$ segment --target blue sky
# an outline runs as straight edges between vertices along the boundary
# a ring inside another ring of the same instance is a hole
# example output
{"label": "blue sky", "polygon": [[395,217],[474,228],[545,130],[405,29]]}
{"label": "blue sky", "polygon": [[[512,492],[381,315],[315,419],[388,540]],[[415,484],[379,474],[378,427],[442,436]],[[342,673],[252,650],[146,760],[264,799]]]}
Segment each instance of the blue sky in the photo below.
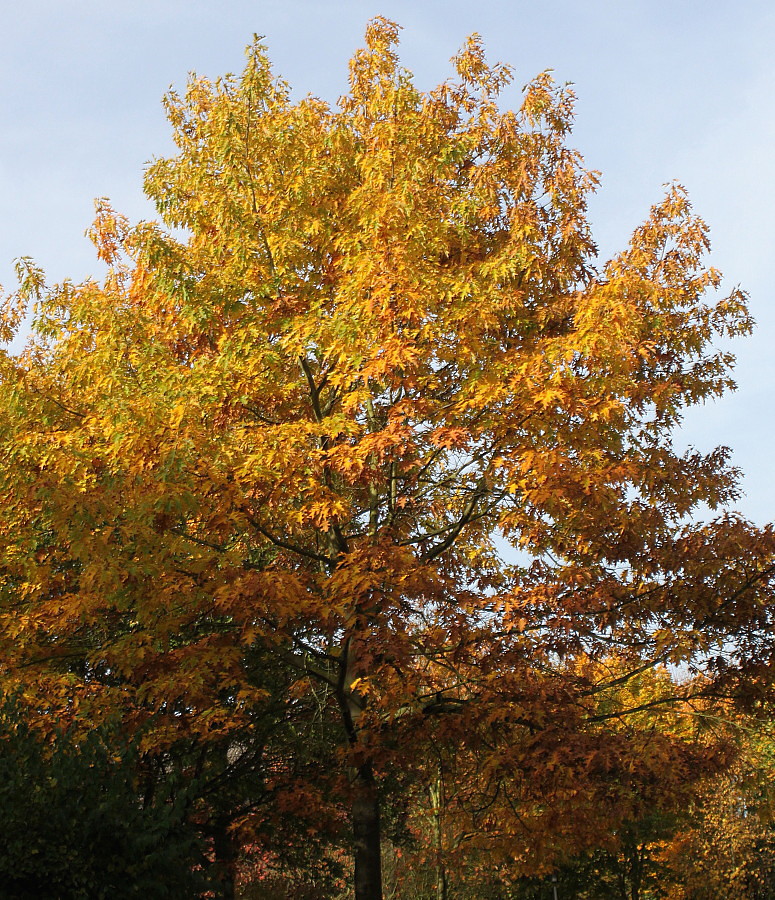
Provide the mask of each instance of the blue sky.
{"label": "blue sky", "polygon": [[620,248],[671,179],[685,184],[696,209],[711,225],[714,265],[751,294],[751,308],[759,324],[755,337],[736,342],[738,393],[690,413],[681,439],[706,450],[722,442],[734,448],[734,460],[745,472],[742,512],[759,523],[775,520],[775,484],[770,464],[775,396],[775,293],[771,271],[775,255],[775,5],[769,0],[536,0],[529,2],[434,0],[337,0],[125,0],[29,0],[24,4],[0,2],[0,283],[13,287],[12,258],[28,254],[44,267],[51,281],[101,274],[84,232],[92,220],[94,197],[105,196],[132,219],[154,216],[140,189],[144,164],[172,149],[160,100],[170,85],[183,86],[189,70],[213,77],[242,69],[244,48],[254,32],[264,35],[275,67],[300,96],[310,92],[333,102],[346,88],[347,60],[362,41],[365,22],[380,13],[403,25],[401,56],[421,87],[430,87],[451,74],[449,59],[473,30],[482,34],[490,57],[516,66],[515,85],[505,102],[519,104],[519,86],[548,67],[559,81],[573,81],[579,98],[573,144],[584,152],[589,167],[602,171],[602,185],[590,208],[594,229],[603,256]]}

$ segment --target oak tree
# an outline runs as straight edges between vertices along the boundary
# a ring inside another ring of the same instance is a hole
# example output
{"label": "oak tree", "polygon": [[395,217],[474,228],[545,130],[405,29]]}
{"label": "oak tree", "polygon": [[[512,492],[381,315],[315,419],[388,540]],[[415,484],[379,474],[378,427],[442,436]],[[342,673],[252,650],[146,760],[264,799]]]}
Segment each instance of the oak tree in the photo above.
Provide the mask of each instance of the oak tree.
{"label": "oak tree", "polygon": [[[667,663],[729,673],[769,640],[773,537],[726,510],[739,490],[727,449],[682,451],[674,436],[684,410],[730,390],[732,357],[717,340],[749,332],[752,324],[741,291],[718,297],[719,274],[704,263],[709,237],[680,186],[672,186],[619,254],[600,264],[587,217],[587,199],[598,179],[568,145],[574,95],[544,73],[528,85],[516,112],[501,107],[512,69],[488,64],[476,35],[454,60],[456,78],[424,93],[398,61],[396,25],[375,18],[350,65],[350,89],[335,108],[312,96],[295,102],[256,41],[240,77],[195,78],[165,100],[178,153],[149,165],[145,184],[162,220],[131,225],[101,201],[92,236],[109,273],[102,281],[46,287],[40,271],[22,260],[20,290],[6,303],[2,337],[9,338],[31,306],[32,332],[25,351],[2,357],[2,655],[6,681],[80,716],[120,710],[128,726],[152,718],[158,748],[182,737],[205,746],[250,733],[254,712],[267,702],[266,666],[290,667],[287,704],[305,698],[340,735],[341,751],[321,800],[338,792],[350,808],[357,900],[380,898],[380,789],[424,748],[430,721],[455,718],[457,734],[490,734],[491,768],[542,770],[544,784],[595,768],[572,743],[593,756],[608,721],[597,700],[639,671]],[[696,517],[706,507],[720,513],[706,522]],[[674,687],[648,703],[669,703]]]}

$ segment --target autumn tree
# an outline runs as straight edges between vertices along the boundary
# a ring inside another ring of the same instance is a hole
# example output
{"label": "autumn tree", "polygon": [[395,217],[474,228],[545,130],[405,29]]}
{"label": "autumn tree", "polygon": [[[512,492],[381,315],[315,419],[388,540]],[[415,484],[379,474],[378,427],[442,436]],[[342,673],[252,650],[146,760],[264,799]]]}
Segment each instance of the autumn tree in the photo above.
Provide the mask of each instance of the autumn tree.
{"label": "autumn tree", "polygon": [[[2,655],[6,681],[82,717],[118,709],[129,726],[152,719],[159,748],[183,737],[205,748],[251,730],[251,718],[267,699],[264,673],[277,664],[292,668],[287,698],[303,698],[341,738],[324,797],[340,796],[350,810],[357,900],[380,898],[380,790],[426,746],[429,720],[455,719],[457,734],[490,734],[488,770],[540,771],[546,792],[585,771],[605,780],[606,715],[595,699],[639,671],[667,662],[731,672],[768,642],[773,538],[725,509],[738,493],[727,449],[682,452],[673,440],[684,410],[730,390],[732,357],[713,342],[751,330],[743,294],[718,297],[719,273],[704,265],[708,234],[679,186],[671,187],[621,253],[599,265],[585,207],[597,180],[568,145],[574,96],[543,73],[528,86],[517,112],[501,108],[512,70],[486,62],[479,37],[471,37],[454,62],[457,78],[424,93],[398,63],[396,25],[375,18],[350,66],[350,90],[335,109],[313,96],[293,103],[287,85],[273,76],[262,44],[251,45],[244,73],[212,81],[192,76],[185,93],[165,100],[178,152],[149,166],[145,187],[163,222],[131,226],[102,201],[92,235],[109,272],[101,283],[46,285],[38,269],[23,261],[20,290],[6,304],[3,337],[9,338],[31,306],[32,333],[25,351],[2,358]],[[504,841],[519,831],[520,809],[499,828]],[[656,708],[674,698],[672,688],[648,702]],[[706,523],[695,517],[706,506],[720,514]],[[615,657],[617,669],[585,665]],[[536,846],[550,850],[550,832]]]}
{"label": "autumn tree", "polygon": [[[632,675],[611,659],[585,663],[587,680],[609,685],[585,697],[581,692],[575,697],[576,711],[555,701],[551,710],[565,720],[531,728],[513,720],[514,709],[476,721],[472,713],[463,717],[440,716],[428,723],[429,758],[419,766],[409,825],[410,838],[388,855],[391,880],[398,885],[397,896],[415,897],[412,886],[435,875],[435,890],[426,892],[436,900],[497,897],[512,900],[538,900],[546,895],[547,878],[558,877],[560,897],[632,900],[653,896],[649,889],[669,881],[669,868],[662,857],[665,846],[687,825],[686,812],[737,756],[735,742],[726,728],[717,728],[718,710],[696,696],[703,691],[678,682],[663,666]],[[617,674],[629,676],[617,683]]]}
{"label": "autumn tree", "polygon": [[667,876],[663,879],[664,895],[672,900],[703,900],[745,897],[754,900],[767,900],[775,895],[775,830],[773,826],[773,773],[775,769],[771,722],[735,715],[731,709],[721,723],[734,734],[739,747],[734,764],[713,778],[705,779],[700,785],[674,833],[662,849],[660,857]]}

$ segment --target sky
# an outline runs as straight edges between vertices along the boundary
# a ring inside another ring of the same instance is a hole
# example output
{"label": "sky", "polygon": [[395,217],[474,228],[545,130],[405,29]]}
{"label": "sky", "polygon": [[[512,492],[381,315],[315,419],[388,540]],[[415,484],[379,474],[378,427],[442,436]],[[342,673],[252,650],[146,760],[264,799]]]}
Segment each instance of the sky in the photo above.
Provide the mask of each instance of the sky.
{"label": "sky", "polygon": [[695,209],[710,225],[713,246],[710,262],[724,273],[726,289],[739,285],[748,292],[757,330],[753,337],[735,341],[737,392],[689,412],[679,441],[706,451],[721,443],[733,448],[733,462],[743,470],[741,512],[760,525],[775,519],[775,482],[770,467],[775,399],[775,287],[771,273],[775,252],[775,6],[770,0],[489,0],[471,3],[458,0],[219,0],[28,0],[23,4],[0,0],[0,284],[14,288],[13,259],[31,255],[53,281],[100,276],[101,270],[85,232],[92,220],[94,198],[105,197],[132,220],[156,217],[142,190],[142,174],[149,161],[173,151],[161,99],[170,86],[183,87],[189,72],[212,77],[242,70],[245,47],[255,33],[263,36],[278,75],[289,81],[297,98],[311,93],[333,103],[347,88],[347,61],[362,43],[365,23],[380,14],[403,26],[400,54],[421,89],[431,88],[453,73],[449,60],[473,31],[482,35],[490,60],[510,63],[515,69],[514,86],[504,95],[503,105],[518,106],[521,86],[547,68],[559,82],[572,82],[578,98],[576,126],[569,142],[583,152],[588,167],[602,172],[602,184],[590,205],[590,217],[602,260],[621,248],[672,180],[685,185]]}

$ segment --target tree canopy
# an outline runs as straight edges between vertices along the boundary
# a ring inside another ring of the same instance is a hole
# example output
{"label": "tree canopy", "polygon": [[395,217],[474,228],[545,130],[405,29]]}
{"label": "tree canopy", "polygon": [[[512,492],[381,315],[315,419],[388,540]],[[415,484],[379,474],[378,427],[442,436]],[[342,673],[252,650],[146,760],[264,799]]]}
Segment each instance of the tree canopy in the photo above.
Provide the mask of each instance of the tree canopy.
{"label": "tree canopy", "polygon": [[[708,773],[721,757],[690,728],[648,741],[636,717],[697,695],[736,689],[742,676],[765,674],[772,652],[773,535],[729,511],[739,485],[726,448],[683,451],[675,435],[684,411],[732,389],[732,357],[722,339],[748,333],[753,326],[741,291],[719,297],[720,274],[705,264],[709,235],[679,185],[672,185],[619,255],[600,263],[587,216],[587,198],[598,182],[569,144],[574,95],[544,73],[528,85],[516,112],[501,108],[513,71],[487,62],[477,35],[454,58],[456,78],[424,93],[398,61],[396,25],[375,18],[350,66],[350,90],[335,109],[313,96],[294,102],[257,40],[248,50],[245,71],[213,82],[196,77],[165,101],[178,153],[150,164],[145,182],[162,222],[131,225],[102,200],[91,235],[108,272],[103,281],[49,286],[31,261],[20,261],[20,288],[5,304],[3,338],[32,315],[27,349],[0,360],[2,471],[0,630],[6,690],[21,686],[31,707],[84,720],[119,715],[129,730],[143,727],[149,754],[214,749],[223,775],[246,753],[261,784],[219,816],[229,834],[254,823],[263,799],[316,796],[321,820],[335,833],[338,807],[350,810],[357,900],[380,898],[380,819],[410,771],[428,779],[450,752],[482,804],[490,797],[498,816],[473,816],[469,843],[505,859],[521,840],[524,873],[541,872],[636,811],[642,785]],[[623,687],[653,670],[648,689]],[[667,676],[667,667],[683,666],[685,682]]]}

